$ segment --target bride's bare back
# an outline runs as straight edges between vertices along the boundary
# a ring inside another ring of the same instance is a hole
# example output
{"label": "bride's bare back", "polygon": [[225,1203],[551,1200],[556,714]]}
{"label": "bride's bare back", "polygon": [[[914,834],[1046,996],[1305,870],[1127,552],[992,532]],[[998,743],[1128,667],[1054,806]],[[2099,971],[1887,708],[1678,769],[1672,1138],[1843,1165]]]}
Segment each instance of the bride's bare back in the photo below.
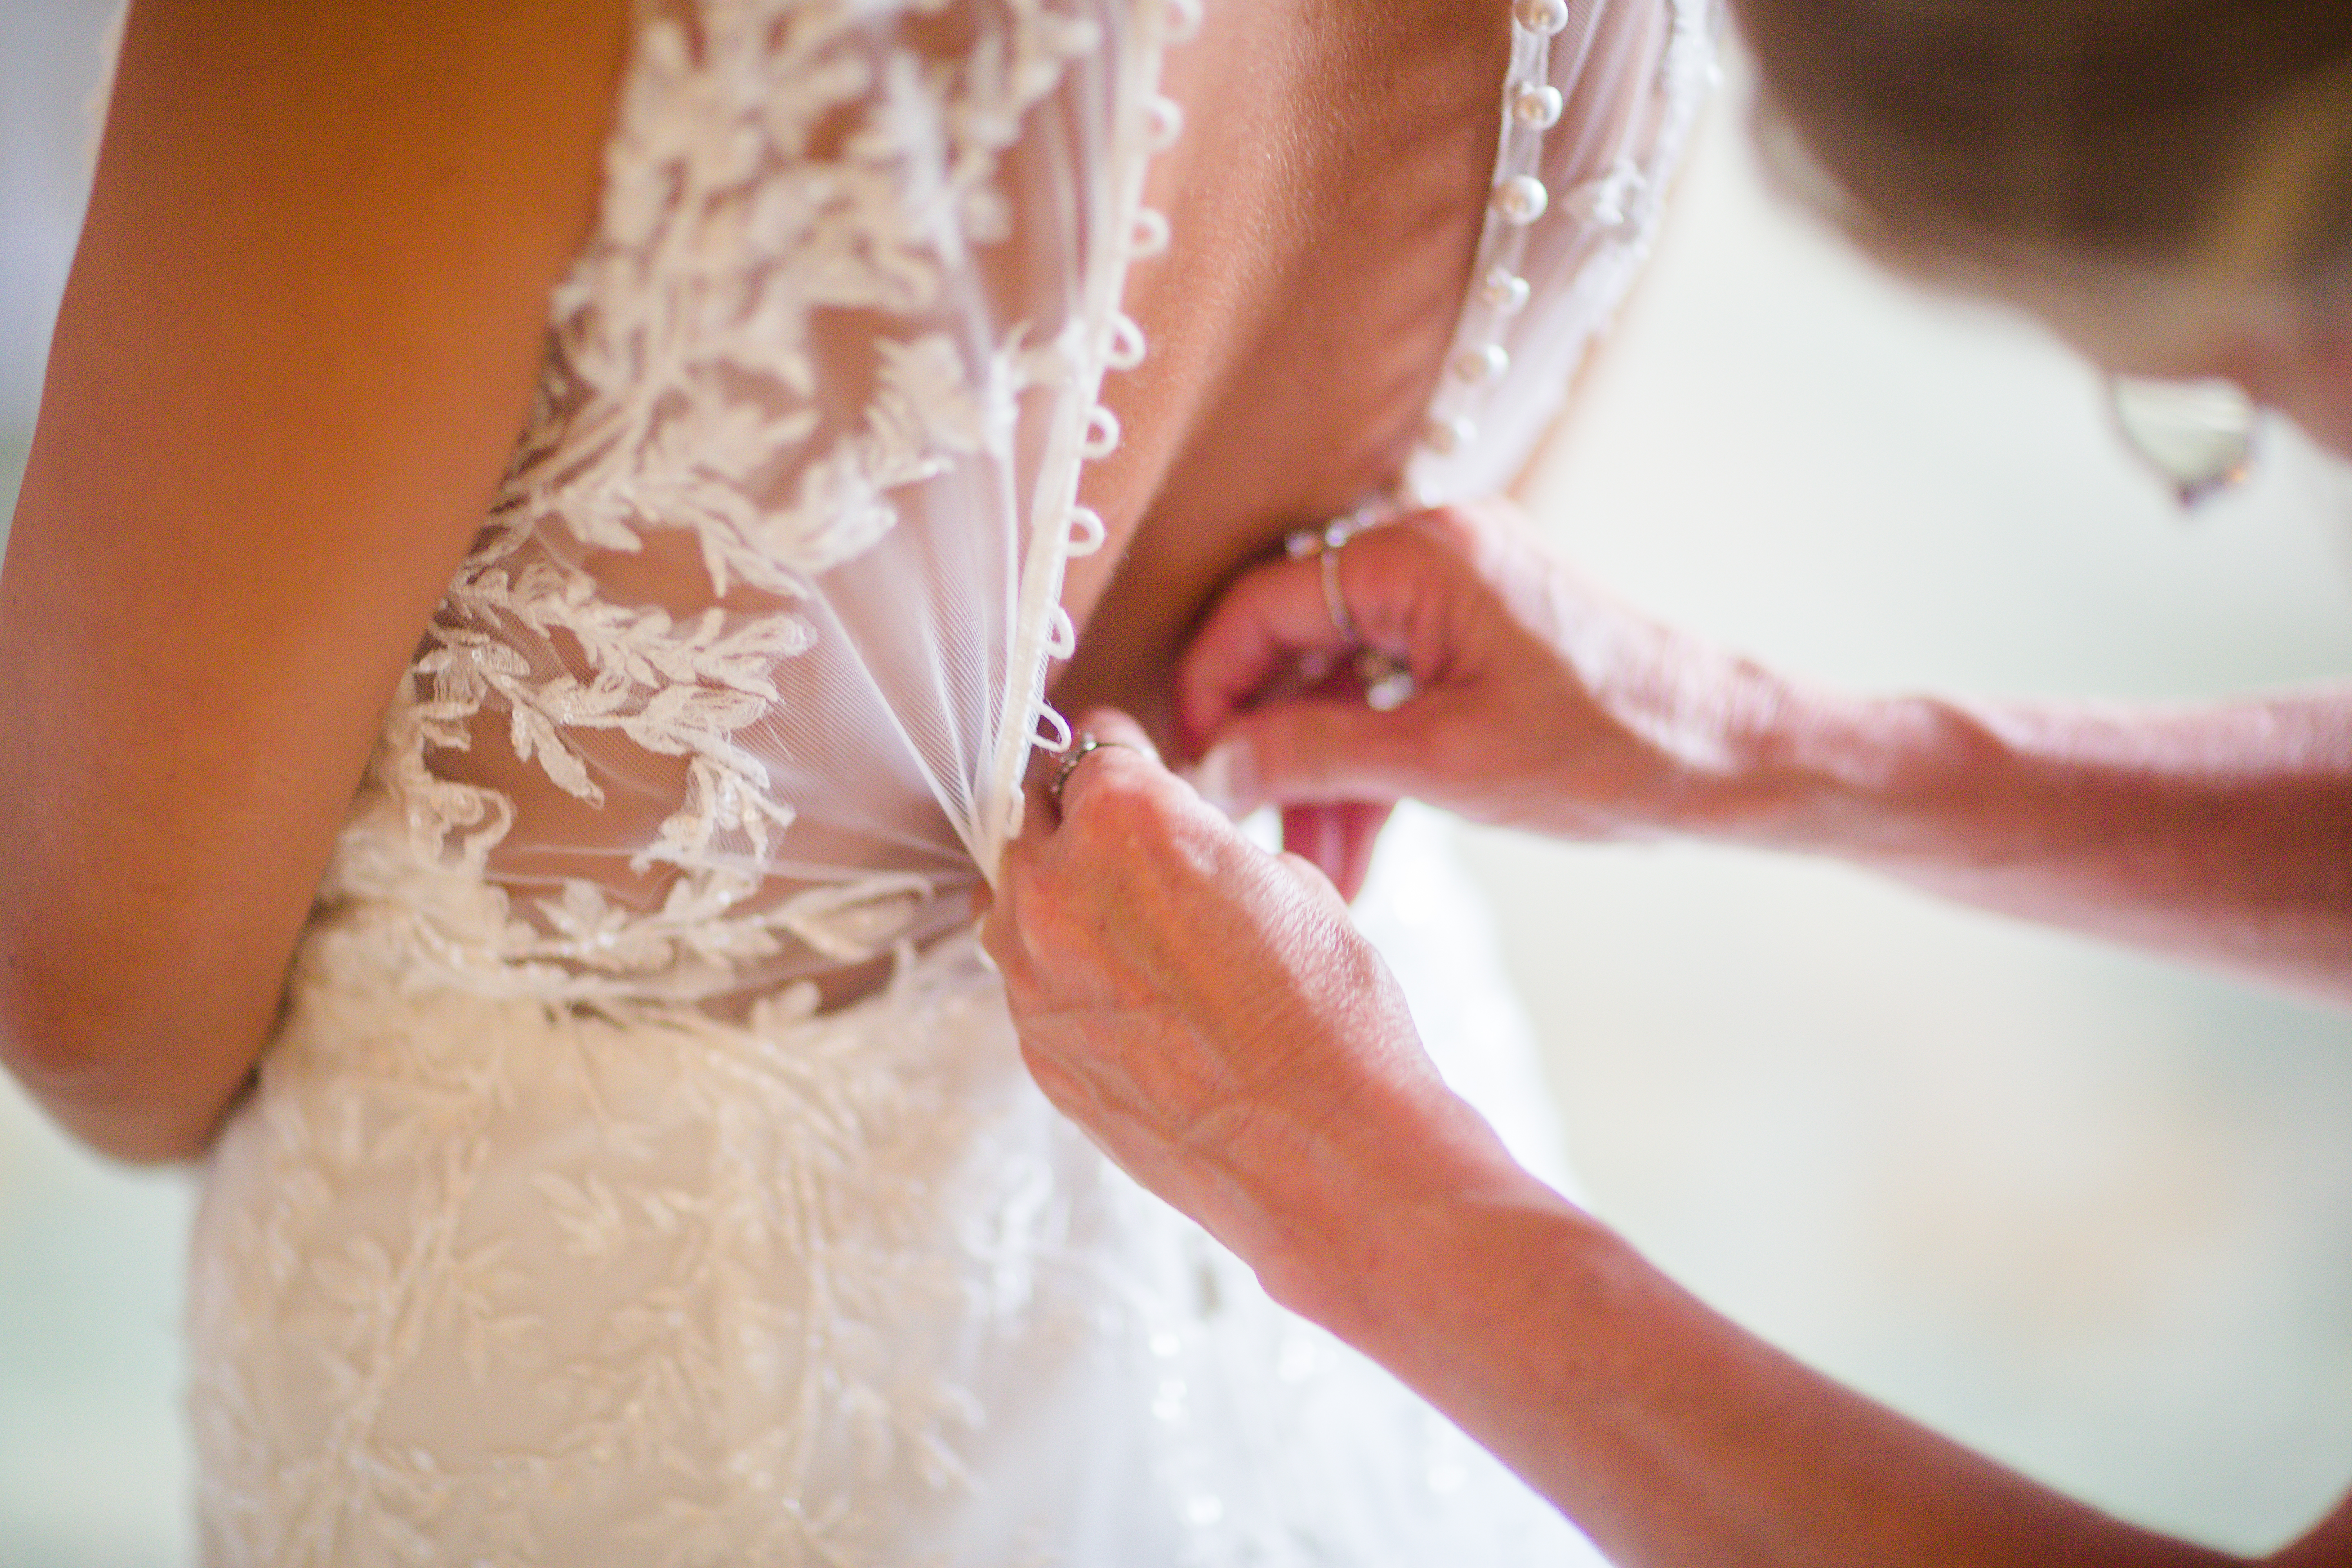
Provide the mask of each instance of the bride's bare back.
{"label": "bride's bare back", "polygon": [[1218,582],[1290,528],[1344,513],[1399,476],[1418,436],[1461,310],[1494,170],[1501,82],[1511,41],[1506,7],[1496,0],[1445,0],[1417,5],[1280,0],[1212,8],[1199,40],[1170,54],[1164,83],[1186,111],[1185,132],[1153,168],[1150,196],[1170,216],[1170,251],[1130,273],[1127,305],[1151,343],[1146,362],[1105,388],[1127,431],[1119,452],[1088,470],[1085,485],[1125,548],[1075,563],[1064,599],[1087,623],[1079,654],[1055,685],[1064,706],[1098,700],[1153,714],[1164,710],[1164,674],[1181,633]]}
{"label": "bride's bare back", "polygon": [[[1169,55],[1165,89],[1186,108],[1185,134],[1153,167],[1150,197],[1171,219],[1169,254],[1130,274],[1127,305],[1152,344],[1146,363],[1105,388],[1128,433],[1118,452],[1088,470],[1085,487],[1126,549],[1073,563],[1064,597],[1087,631],[1078,653],[1052,687],[1066,710],[1102,702],[1139,714],[1167,740],[1169,665],[1214,586],[1290,530],[1345,514],[1374,496],[1393,495],[1420,444],[1476,277],[1473,268],[1494,192],[1513,33],[1506,0],[1365,4],[1359,0],[1271,0],[1264,5],[1210,6],[1200,40]],[[1663,6],[1578,7],[1559,43],[1581,42],[1586,70],[1553,69],[1567,92],[1539,164],[1551,188],[1563,194],[1607,177],[1622,160],[1655,158],[1667,127],[1665,57],[1674,21]],[[1562,290],[1609,226],[1554,213],[1537,283]],[[1606,306],[1554,321],[1549,353],[1577,353]],[[1561,389],[1520,385],[1513,394],[1547,412]],[[1486,472],[1507,479],[1525,454],[1506,452]]]}

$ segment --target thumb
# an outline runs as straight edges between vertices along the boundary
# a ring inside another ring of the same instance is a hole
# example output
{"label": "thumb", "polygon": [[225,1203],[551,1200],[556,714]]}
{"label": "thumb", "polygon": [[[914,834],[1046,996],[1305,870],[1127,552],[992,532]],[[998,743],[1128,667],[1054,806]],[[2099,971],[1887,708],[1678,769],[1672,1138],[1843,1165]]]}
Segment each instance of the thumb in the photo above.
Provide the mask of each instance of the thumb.
{"label": "thumb", "polygon": [[1192,783],[1202,796],[1236,817],[1268,803],[1289,805],[1397,799],[1427,794],[1435,778],[1432,731],[1443,703],[1442,694],[1427,694],[1390,711],[1377,711],[1356,701],[1306,699],[1277,702],[1238,715],[1227,725],[1194,770]]}

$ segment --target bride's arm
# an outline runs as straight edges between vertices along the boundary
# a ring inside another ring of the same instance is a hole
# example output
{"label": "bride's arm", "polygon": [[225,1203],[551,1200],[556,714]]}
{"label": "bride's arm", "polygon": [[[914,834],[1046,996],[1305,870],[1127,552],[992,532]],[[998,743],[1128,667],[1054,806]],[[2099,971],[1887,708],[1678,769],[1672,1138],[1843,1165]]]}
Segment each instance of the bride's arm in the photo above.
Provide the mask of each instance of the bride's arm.
{"label": "bride's arm", "polygon": [[387,701],[438,596],[478,526],[527,410],[541,358],[548,293],[587,232],[624,42],[621,0],[315,5],[307,0],[141,0],[131,7],[89,212],[57,329],[38,424],[0,581],[0,1051],[58,1120],[104,1152],[138,1160],[195,1152],[251,1068],[278,1005],[284,971]]}

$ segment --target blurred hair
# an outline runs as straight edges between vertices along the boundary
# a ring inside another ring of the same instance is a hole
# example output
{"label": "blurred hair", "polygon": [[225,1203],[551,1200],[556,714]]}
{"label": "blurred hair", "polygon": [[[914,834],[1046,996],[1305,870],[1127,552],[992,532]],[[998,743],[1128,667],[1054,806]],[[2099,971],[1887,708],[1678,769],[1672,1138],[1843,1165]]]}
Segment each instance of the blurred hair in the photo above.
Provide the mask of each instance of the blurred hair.
{"label": "blurred hair", "polygon": [[2352,268],[2352,0],[1735,0],[1765,81],[1759,123],[1782,171],[1868,245],[1924,258],[1954,258],[2007,267],[2084,260],[2186,268],[2233,282],[2304,282]]}

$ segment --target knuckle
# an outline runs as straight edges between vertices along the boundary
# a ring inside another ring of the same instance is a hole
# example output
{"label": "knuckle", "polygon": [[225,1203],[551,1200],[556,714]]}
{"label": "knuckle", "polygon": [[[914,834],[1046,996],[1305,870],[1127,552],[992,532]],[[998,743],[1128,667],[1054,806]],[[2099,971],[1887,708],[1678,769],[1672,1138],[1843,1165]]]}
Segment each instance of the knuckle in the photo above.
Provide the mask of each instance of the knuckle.
{"label": "knuckle", "polygon": [[1328,874],[1315,861],[1287,849],[1277,852],[1276,858],[1278,864],[1313,898],[1321,899],[1332,896],[1333,889]]}
{"label": "knuckle", "polygon": [[1083,1102],[1078,1078],[1055,1055],[1024,1032],[1020,1038],[1020,1051],[1025,1068],[1048,1101],[1066,1113]]}
{"label": "knuckle", "polygon": [[1370,642],[1380,646],[1394,646],[1412,619],[1415,602],[1427,576],[1425,542],[1401,529],[1374,529],[1350,544],[1343,563],[1349,576],[1347,593],[1354,616]]}
{"label": "knuckle", "polygon": [[1006,965],[1002,972],[1006,1007],[1014,1023],[1017,1030],[1024,1026],[1025,1020],[1044,1008],[1046,998],[1034,977],[1026,972],[1024,966]]}
{"label": "knuckle", "polygon": [[1034,910],[1051,899],[1051,871],[1042,856],[1024,847],[1026,842],[1015,844],[1004,856],[1000,871],[1001,888],[997,895],[997,909],[990,924],[1002,922],[1013,929],[1024,928]]}
{"label": "knuckle", "polygon": [[1108,835],[1115,842],[1124,836],[1148,830],[1163,811],[1152,771],[1142,757],[1124,753],[1122,749],[1107,748],[1087,760],[1095,773],[1081,795],[1068,825],[1079,830],[1081,842],[1092,848],[1097,838]]}

